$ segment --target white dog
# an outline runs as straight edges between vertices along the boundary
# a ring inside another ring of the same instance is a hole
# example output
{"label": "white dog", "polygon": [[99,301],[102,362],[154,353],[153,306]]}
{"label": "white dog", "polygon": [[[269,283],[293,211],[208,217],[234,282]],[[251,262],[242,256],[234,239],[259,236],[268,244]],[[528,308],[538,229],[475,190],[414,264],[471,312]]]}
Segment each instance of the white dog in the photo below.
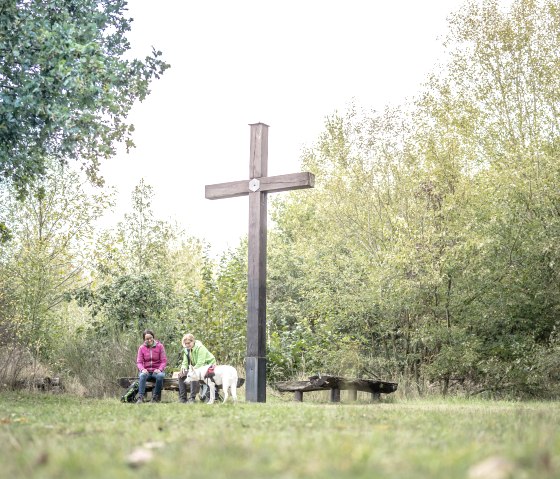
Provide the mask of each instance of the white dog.
{"label": "white dog", "polygon": [[209,366],[205,366],[195,369],[190,365],[185,382],[189,383],[192,381],[203,381],[209,386],[210,392],[210,399],[207,404],[212,404],[215,400],[216,386],[221,384],[224,394],[223,404],[225,403],[228,397],[228,389],[230,389],[232,398],[235,404],[237,401],[237,391],[238,375],[236,370],[234,367],[227,365],[216,365],[214,371],[214,376],[211,378],[205,378]]}

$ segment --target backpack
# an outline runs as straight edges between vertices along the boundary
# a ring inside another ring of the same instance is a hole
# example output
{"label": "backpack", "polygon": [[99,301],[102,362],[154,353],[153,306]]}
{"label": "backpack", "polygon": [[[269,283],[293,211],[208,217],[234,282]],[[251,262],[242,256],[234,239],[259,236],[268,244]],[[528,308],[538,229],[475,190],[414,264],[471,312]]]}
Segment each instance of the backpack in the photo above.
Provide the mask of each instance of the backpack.
{"label": "backpack", "polygon": [[121,396],[121,402],[128,402],[128,403],[136,401],[136,397],[139,390],[139,383],[138,381],[134,381],[129,387],[125,393]]}

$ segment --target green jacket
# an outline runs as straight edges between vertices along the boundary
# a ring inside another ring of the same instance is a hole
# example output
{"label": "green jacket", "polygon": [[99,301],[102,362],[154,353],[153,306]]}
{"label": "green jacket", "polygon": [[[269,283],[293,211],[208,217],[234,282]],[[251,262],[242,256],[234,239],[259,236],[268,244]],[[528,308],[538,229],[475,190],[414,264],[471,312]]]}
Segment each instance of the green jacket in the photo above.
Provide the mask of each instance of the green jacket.
{"label": "green jacket", "polygon": [[[216,364],[216,360],[213,354],[209,352],[207,348],[198,340],[195,340],[195,343],[190,353],[191,357],[191,361],[190,362],[193,367],[197,368],[208,365]],[[183,359],[181,367],[184,369],[188,369],[189,363],[189,351],[187,348],[183,348]]]}

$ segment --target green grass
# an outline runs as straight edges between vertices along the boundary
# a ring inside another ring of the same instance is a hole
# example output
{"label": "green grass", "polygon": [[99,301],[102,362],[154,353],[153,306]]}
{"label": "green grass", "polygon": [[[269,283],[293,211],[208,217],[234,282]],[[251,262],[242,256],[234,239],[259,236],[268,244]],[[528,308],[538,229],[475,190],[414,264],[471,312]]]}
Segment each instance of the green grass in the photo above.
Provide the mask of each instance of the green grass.
{"label": "green grass", "polygon": [[[560,478],[560,402],[501,402],[458,400],[400,401],[375,403],[337,404],[312,402],[294,403],[289,395],[283,399],[270,395],[267,404],[187,405],[171,402],[138,405],[120,403],[118,399],[84,399],[65,395],[0,393],[0,478],[188,478],[192,477],[260,479],[281,478],[467,478],[470,466],[496,454],[514,463],[512,478]],[[155,444],[154,459],[134,469],[127,461],[130,452],[151,442]],[[174,400],[173,393],[166,392],[165,400]]]}

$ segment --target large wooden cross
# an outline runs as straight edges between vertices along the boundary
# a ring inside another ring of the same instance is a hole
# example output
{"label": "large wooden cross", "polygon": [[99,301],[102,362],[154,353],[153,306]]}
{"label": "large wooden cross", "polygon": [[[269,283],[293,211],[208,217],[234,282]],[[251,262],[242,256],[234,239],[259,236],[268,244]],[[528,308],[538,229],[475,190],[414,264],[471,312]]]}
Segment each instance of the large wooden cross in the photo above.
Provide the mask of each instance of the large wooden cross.
{"label": "large wooden cross", "polygon": [[211,200],[249,195],[248,271],[247,326],[246,384],[246,400],[252,402],[266,402],[266,256],[267,234],[267,193],[314,187],[314,174],[306,172],[268,177],[268,125],[261,123],[251,124],[250,149],[250,164],[249,179],[205,186],[205,197]]}

